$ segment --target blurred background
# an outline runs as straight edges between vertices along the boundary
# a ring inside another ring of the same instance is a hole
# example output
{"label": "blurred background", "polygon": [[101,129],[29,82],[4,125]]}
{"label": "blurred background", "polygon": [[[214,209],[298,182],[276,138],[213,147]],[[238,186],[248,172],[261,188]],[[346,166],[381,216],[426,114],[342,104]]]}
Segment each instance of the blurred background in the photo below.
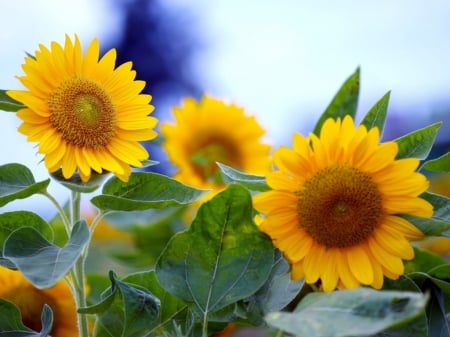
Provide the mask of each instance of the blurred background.
{"label": "blurred background", "polygon": [[[0,89],[21,88],[15,76],[22,74],[21,66],[25,52],[34,53],[40,43],[48,46],[51,41],[64,42],[64,34],[78,34],[84,47],[95,37],[99,37],[102,50],[117,48],[119,63],[132,60],[138,78],[147,82],[145,92],[153,95],[154,114],[162,121],[171,119],[171,106],[178,105],[184,96],[200,97],[204,92],[244,106],[248,114],[254,114],[267,131],[266,140],[274,146],[290,145],[292,133],[296,131],[307,134],[343,82],[357,67],[361,67],[361,85],[357,120],[387,91],[391,91],[388,122],[383,139],[391,139],[441,120],[445,121],[432,156],[436,156],[448,150],[450,142],[450,4],[447,0],[424,1],[412,0],[358,2],[347,0],[337,2],[320,0],[314,2],[293,0],[266,1],[210,0],[94,0],[32,0],[3,1],[0,7]],[[37,181],[47,179],[48,175],[35,147],[16,131],[20,121],[13,113],[1,112],[0,117],[0,165],[16,162],[26,165],[32,170]],[[3,209],[35,208],[42,214],[53,206],[39,196],[22,202],[17,200]],[[164,154],[156,147],[150,149],[152,159],[160,161],[159,170],[168,169]],[[50,190],[60,198],[66,198],[68,192],[57,184],[51,184]]]}

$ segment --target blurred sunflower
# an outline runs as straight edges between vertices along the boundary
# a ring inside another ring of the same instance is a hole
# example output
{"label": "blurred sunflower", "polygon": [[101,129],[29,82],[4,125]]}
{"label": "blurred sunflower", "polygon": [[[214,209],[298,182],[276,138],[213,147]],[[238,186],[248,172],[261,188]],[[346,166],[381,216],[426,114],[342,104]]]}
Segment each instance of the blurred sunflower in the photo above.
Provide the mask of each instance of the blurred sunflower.
{"label": "blurred sunflower", "polygon": [[148,158],[148,151],[138,142],[155,138],[157,133],[152,129],[157,124],[157,119],[148,115],[155,109],[150,103],[152,96],[141,94],[146,82],[134,80],[137,73],[131,69],[132,63],[128,61],[115,69],[116,51],[112,48],[99,60],[99,43],[97,39],[92,40],[83,56],[81,45],[77,35],[74,42],[66,35],[64,47],[53,41],[50,48],[40,45],[34,56],[27,56],[22,67],[26,75],[17,77],[28,90],[13,90],[6,92],[9,96],[25,105],[17,114],[23,121],[19,128],[20,132],[26,135],[28,141],[39,143],[38,152],[44,155],[45,165],[52,174],[61,168],[64,179],[69,179],[77,172],[85,183],[90,180],[92,170],[100,174],[104,170],[112,172],[123,181],[127,181],[131,172],[130,165],[141,167],[143,161]]}
{"label": "blurred sunflower", "polygon": [[23,275],[20,271],[14,271],[0,266],[0,297],[13,303],[20,309],[24,325],[36,331],[41,331],[41,314],[44,304],[49,305],[52,309],[54,318],[53,327],[50,334],[54,337],[78,337],[78,333],[76,309],[74,299],[69,287],[65,281],[61,280],[52,287],[45,289],[39,289],[33,286]]}
{"label": "blurred sunflower", "polygon": [[270,165],[269,153],[270,146],[262,143],[261,138],[265,132],[253,116],[246,116],[243,108],[222,101],[205,95],[199,103],[191,98],[186,98],[180,107],[174,108],[175,124],[161,123],[161,133],[164,140],[163,145],[172,163],[179,169],[174,178],[186,184],[200,188],[217,191],[224,186],[216,161],[248,173],[261,174],[268,172]]}
{"label": "blurred sunflower", "polygon": [[418,196],[426,190],[429,184],[426,177],[416,171],[420,160],[413,158],[395,160],[399,148],[395,142],[379,143],[379,128],[366,129],[363,125],[356,127],[352,118],[347,116],[342,120],[329,119],[324,123],[319,138],[312,133],[308,138],[296,133],[293,137],[293,149],[282,147],[274,152],[274,161],[279,170],[267,175],[267,181],[272,190],[253,197],[255,208],[264,214],[259,227],[270,236],[275,244],[285,255],[291,264],[292,278],[297,279],[304,277],[307,283],[312,284],[320,280],[324,291],[331,291],[337,287],[351,288],[366,284],[378,289],[383,285],[383,275],[394,280],[404,273],[403,259],[413,259],[414,251],[408,240],[420,238],[424,235],[414,226],[397,214],[410,214],[423,217],[432,217],[432,205]]}

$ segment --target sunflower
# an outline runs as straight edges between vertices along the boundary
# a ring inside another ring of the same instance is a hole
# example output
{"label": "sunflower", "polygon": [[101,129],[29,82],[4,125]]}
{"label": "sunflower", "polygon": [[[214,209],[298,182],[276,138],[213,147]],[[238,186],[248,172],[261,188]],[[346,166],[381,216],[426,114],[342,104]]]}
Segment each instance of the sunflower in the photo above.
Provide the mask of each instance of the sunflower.
{"label": "sunflower", "polygon": [[420,163],[416,158],[395,159],[399,149],[395,142],[379,143],[379,128],[366,129],[363,125],[356,127],[352,118],[348,115],[342,120],[327,119],[323,126],[319,138],[312,133],[308,138],[296,133],[293,137],[293,149],[282,147],[274,152],[274,162],[278,169],[267,176],[267,181],[272,190],[253,197],[255,208],[263,213],[259,227],[272,238],[274,245],[282,251],[291,265],[291,275],[293,279],[305,278],[306,283],[313,284],[320,280],[324,291],[331,291],[337,287],[351,288],[366,284],[378,289],[383,285],[383,275],[394,280],[404,273],[403,260],[412,259],[415,254],[409,240],[421,238],[423,233],[398,214],[409,214],[424,217],[432,216],[432,205],[418,196],[426,190],[429,184],[425,176],[415,171]]}
{"label": "sunflower", "polygon": [[179,169],[174,178],[186,184],[201,188],[217,191],[224,186],[216,161],[243,171],[256,174],[268,172],[270,165],[269,154],[270,146],[262,143],[261,138],[265,132],[253,116],[246,116],[243,108],[233,104],[227,104],[220,100],[205,95],[199,103],[191,98],[186,98],[180,107],[174,108],[175,124],[163,123],[161,127],[161,133],[164,139],[163,145],[172,163]]}
{"label": "sunflower", "polygon": [[54,318],[53,327],[50,334],[54,337],[78,337],[77,317],[74,299],[69,287],[65,281],[61,280],[52,287],[47,289],[39,289],[33,286],[23,275],[20,271],[14,271],[0,266],[0,297],[13,303],[18,307],[21,312],[22,318],[24,325],[36,331],[41,331],[41,314],[44,304],[49,305],[52,309]]}
{"label": "sunflower", "polygon": [[27,141],[39,143],[38,152],[43,154],[46,167],[52,173],[60,169],[65,179],[71,178],[75,173],[79,174],[83,182],[89,181],[92,171],[100,173],[104,170],[112,172],[123,181],[127,181],[131,172],[130,165],[140,167],[150,154],[138,141],[150,140],[156,137],[156,132],[152,129],[158,120],[148,115],[153,111],[150,95],[140,94],[146,82],[134,80],[136,74],[130,61],[115,68],[116,51],[112,48],[99,60],[99,42],[95,38],[90,44],[83,55],[81,45],[77,35],[74,42],[66,35],[64,47],[53,41],[50,48],[40,45],[34,56],[27,56],[22,67],[26,75],[17,77],[28,90],[12,90],[7,92],[9,96],[25,105],[17,114],[23,121],[19,128],[20,132],[27,136]]}

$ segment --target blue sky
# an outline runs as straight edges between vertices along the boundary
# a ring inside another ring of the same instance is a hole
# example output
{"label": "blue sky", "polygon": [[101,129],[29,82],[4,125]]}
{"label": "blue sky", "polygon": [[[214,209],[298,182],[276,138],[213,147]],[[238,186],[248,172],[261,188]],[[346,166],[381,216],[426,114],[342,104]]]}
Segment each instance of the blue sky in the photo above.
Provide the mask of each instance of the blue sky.
{"label": "blue sky", "polygon": [[[443,105],[450,105],[450,2],[442,0],[428,1],[411,0],[345,1],[247,0],[165,0],[167,4],[189,10],[198,20],[198,29],[207,41],[207,48],[197,59],[195,65],[209,93],[237,103],[245,107],[250,114],[255,114],[267,130],[267,140],[276,145],[290,143],[292,131],[307,133],[342,83],[357,67],[361,67],[361,83],[359,117],[387,91],[391,90],[390,112],[393,130],[406,132],[449,117],[447,112],[440,116],[436,114]],[[19,0],[3,2],[0,11],[0,57],[1,61],[0,88],[19,88],[19,82],[13,77],[22,73],[20,66],[25,51],[33,52],[39,43],[47,44],[53,40],[63,42],[65,34],[78,34],[85,45],[97,35],[101,44],[109,44],[113,36],[120,34],[121,12],[111,11],[108,0],[37,0],[31,1]],[[26,142],[25,137],[16,131],[19,121],[14,114],[4,112],[0,117],[2,143],[0,163],[19,162],[31,168],[37,180],[47,179],[48,175],[33,144]],[[67,191],[53,183],[51,191],[62,198]],[[9,208],[19,208],[24,204],[16,203]]]}

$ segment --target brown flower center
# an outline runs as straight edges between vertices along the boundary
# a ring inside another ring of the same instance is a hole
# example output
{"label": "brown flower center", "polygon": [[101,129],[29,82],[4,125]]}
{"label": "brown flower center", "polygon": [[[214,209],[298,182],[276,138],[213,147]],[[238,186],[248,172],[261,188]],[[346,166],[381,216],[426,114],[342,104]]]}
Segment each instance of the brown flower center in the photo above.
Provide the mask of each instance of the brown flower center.
{"label": "brown flower center", "polygon": [[329,248],[333,247],[344,248],[360,243],[370,236],[375,227],[379,225],[383,215],[382,196],[371,176],[366,173],[344,164],[327,167],[321,170],[305,182],[303,190],[297,192],[298,200],[298,213],[300,226],[304,229],[313,237],[315,241]]}
{"label": "brown flower center", "polygon": [[78,77],[74,77],[63,81],[49,96],[48,104],[51,112],[50,121],[53,127],[61,133],[64,140],[68,143],[78,147],[99,148],[104,147],[115,134],[115,130],[116,110],[111,98],[104,88],[96,82],[92,80]]}
{"label": "brown flower center", "polygon": [[221,177],[219,168],[216,163],[216,161],[235,168],[241,168],[241,163],[239,151],[233,143],[221,138],[211,138],[204,142],[196,149],[191,157],[194,167],[195,172],[204,180],[214,183],[221,183],[223,182]]}

